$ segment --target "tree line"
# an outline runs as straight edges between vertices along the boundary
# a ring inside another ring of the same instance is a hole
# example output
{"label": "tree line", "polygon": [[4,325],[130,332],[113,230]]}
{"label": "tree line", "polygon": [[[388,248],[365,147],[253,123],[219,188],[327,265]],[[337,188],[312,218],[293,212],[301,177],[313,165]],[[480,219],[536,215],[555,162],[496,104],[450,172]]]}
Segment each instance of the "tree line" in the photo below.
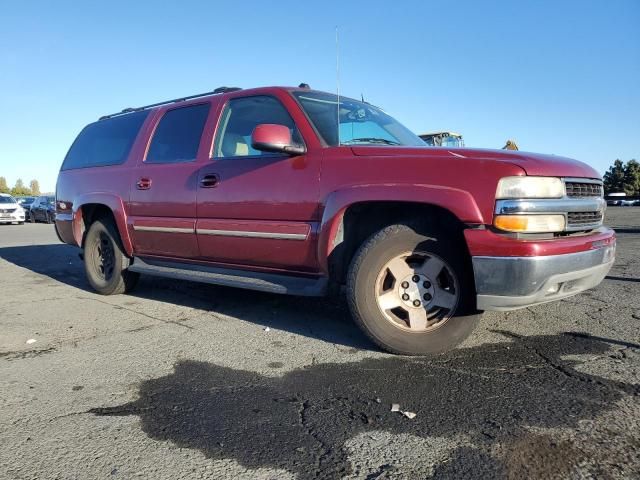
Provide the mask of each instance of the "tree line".
{"label": "tree line", "polygon": [[31,180],[28,188],[24,183],[22,179],[18,178],[13,188],[9,188],[5,177],[0,176],[0,193],[9,193],[14,196],[30,196],[28,195],[36,196],[41,194],[38,180]]}
{"label": "tree line", "polygon": [[605,194],[623,192],[630,196],[640,196],[640,163],[634,159],[630,160],[625,163],[617,159],[604,175],[603,179]]}

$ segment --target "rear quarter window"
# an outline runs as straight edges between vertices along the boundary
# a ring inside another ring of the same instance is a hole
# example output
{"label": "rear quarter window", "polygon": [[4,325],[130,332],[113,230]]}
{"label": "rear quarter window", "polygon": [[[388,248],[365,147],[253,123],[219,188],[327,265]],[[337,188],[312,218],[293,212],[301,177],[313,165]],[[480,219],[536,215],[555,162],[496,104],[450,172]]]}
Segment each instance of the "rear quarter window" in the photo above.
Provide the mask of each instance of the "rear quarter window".
{"label": "rear quarter window", "polygon": [[123,164],[126,160],[137,135],[149,111],[140,111],[113,118],[104,119],[86,126],[77,137],[64,160],[62,170]]}

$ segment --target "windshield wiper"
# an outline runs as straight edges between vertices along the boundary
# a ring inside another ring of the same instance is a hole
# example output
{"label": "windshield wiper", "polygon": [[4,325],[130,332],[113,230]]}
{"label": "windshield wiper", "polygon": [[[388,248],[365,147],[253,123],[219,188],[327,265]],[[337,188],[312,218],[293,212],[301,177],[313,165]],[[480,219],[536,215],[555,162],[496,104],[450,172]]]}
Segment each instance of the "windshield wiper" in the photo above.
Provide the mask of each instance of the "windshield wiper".
{"label": "windshield wiper", "polygon": [[343,145],[347,145],[355,143],[373,143],[378,144],[397,145],[401,144],[398,142],[382,138],[372,137],[363,137],[361,138],[357,138],[342,142],[340,143]]}

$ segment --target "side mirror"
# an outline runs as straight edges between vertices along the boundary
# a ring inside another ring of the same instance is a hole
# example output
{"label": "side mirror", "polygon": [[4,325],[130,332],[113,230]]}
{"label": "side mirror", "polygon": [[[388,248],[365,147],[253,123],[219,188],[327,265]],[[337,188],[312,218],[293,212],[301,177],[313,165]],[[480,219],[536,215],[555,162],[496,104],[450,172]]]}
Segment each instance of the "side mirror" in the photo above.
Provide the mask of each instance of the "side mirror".
{"label": "side mirror", "polygon": [[304,145],[293,144],[289,128],[283,125],[275,124],[261,124],[256,126],[252,134],[251,141],[253,149],[267,152],[282,153],[289,155],[300,155],[305,153],[306,149]]}

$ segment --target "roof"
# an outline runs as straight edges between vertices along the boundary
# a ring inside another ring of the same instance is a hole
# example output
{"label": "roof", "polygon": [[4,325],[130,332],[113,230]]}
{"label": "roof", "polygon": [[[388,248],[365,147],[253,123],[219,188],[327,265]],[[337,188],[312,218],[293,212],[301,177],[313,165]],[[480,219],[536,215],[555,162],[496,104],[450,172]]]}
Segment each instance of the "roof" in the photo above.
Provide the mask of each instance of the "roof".
{"label": "roof", "polygon": [[147,110],[175,103],[181,103],[187,101],[214,96],[227,94],[243,90],[245,92],[249,94],[260,93],[266,90],[278,89],[290,91],[315,91],[307,87],[294,87],[273,86],[269,87],[258,87],[245,90],[238,87],[219,87],[212,91],[186,96],[138,107],[129,107],[118,112],[102,116],[99,120],[107,119],[135,112]]}
{"label": "roof", "polygon": [[419,134],[419,136],[431,136],[436,135],[447,134],[450,136],[462,137],[462,134],[457,133],[452,131],[437,131],[433,132],[428,132]]}

